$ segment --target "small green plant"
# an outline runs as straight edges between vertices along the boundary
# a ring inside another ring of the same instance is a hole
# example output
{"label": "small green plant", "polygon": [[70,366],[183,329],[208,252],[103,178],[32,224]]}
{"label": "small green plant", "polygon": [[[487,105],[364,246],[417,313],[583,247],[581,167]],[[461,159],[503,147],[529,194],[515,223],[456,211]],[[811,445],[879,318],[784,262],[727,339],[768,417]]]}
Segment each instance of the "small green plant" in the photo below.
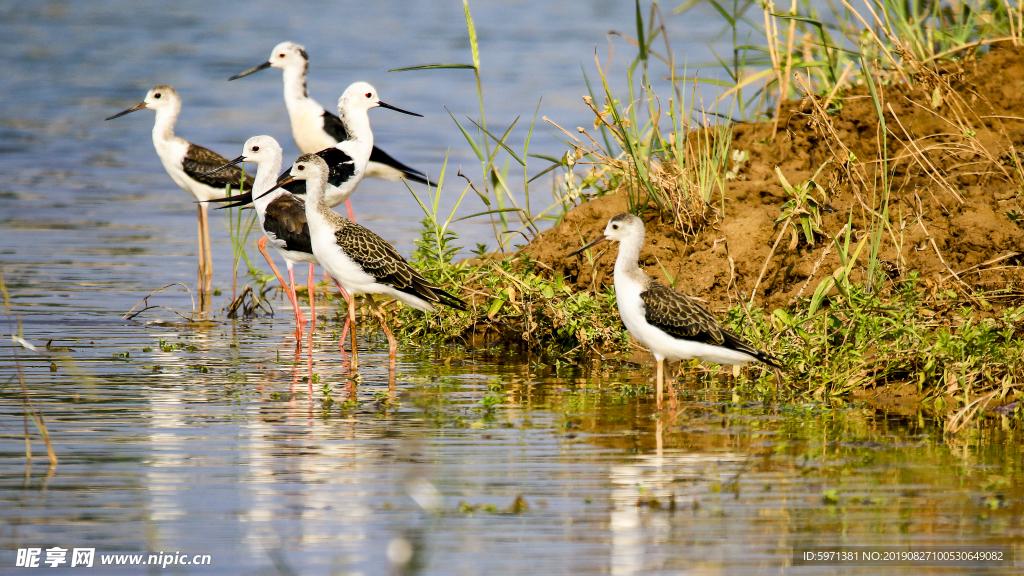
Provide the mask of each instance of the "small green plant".
{"label": "small green plant", "polygon": [[[782,214],[775,221],[776,225],[781,224],[785,227],[791,227],[791,234],[790,250],[796,249],[801,232],[807,245],[814,245],[817,236],[822,234],[822,212],[827,200],[827,195],[825,189],[814,181],[830,160],[819,167],[812,178],[796,186],[791,185],[777,166],[775,170],[776,174],[785,191],[790,197],[781,207]],[[815,190],[819,193],[819,197],[815,197]]]}

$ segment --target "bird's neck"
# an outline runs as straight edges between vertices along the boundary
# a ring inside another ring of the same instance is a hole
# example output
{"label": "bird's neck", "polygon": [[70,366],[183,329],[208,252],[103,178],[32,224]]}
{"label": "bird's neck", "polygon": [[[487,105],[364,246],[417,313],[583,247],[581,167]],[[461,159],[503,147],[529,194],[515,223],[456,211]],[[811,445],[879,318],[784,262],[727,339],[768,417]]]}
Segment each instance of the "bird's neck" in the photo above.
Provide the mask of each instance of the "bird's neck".
{"label": "bird's neck", "polygon": [[643,271],[639,266],[638,261],[644,238],[641,236],[627,239],[624,241],[620,242],[618,255],[615,263],[614,272],[615,278],[623,278],[628,277],[633,278],[644,275]]}
{"label": "bird's neck", "polygon": [[154,142],[157,144],[173,140],[174,138],[174,128],[178,115],[180,111],[180,107],[171,106],[173,107],[156,109],[156,118],[152,134]]}
{"label": "bird's neck", "polygon": [[373,147],[373,136],[366,110],[357,110],[353,111],[339,108],[339,116],[345,128],[349,141],[355,141],[366,144],[371,148]]}
{"label": "bird's neck", "polygon": [[259,197],[275,186],[278,175],[281,169],[281,158],[276,158],[278,159],[262,162],[258,165],[256,177],[252,189],[253,204],[260,215],[264,214],[267,206],[276,198],[285,191],[281,189],[272,194],[268,194],[259,199]]}
{"label": "bird's neck", "polygon": [[313,213],[319,213],[330,210],[325,201],[326,189],[328,182],[328,174],[325,172],[316,179],[307,180],[306,185],[306,197],[305,202],[307,218]]}
{"label": "bird's neck", "polygon": [[308,98],[307,86],[306,86],[308,63],[307,65],[300,67],[294,65],[283,69],[284,91],[285,102],[289,104],[303,100]]}

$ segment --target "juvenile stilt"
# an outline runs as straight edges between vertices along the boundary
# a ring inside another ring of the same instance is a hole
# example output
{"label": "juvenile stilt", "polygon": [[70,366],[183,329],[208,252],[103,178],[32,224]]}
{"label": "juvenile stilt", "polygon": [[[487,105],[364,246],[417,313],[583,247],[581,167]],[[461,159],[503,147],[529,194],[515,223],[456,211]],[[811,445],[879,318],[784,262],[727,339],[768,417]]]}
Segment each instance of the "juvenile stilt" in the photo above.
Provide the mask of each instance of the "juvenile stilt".
{"label": "juvenile stilt", "polygon": [[[305,209],[314,254],[320,263],[351,294],[384,294],[423,311],[434,311],[434,304],[442,304],[462,310],[467,309],[464,302],[427,281],[421,274],[410,266],[393,247],[371,231],[342,217],[328,208],[325,203],[325,193],[329,175],[328,164],[318,155],[304,155],[297,160],[289,172],[292,180],[304,180],[307,194]],[[396,357],[397,343],[381,316],[382,326],[388,338],[391,358]],[[352,324],[353,344],[355,344],[355,311],[353,298],[349,303],[349,317]],[[380,104],[372,99],[372,87],[364,85],[368,108]],[[366,144],[351,140],[341,144],[357,148]],[[369,301],[375,313],[380,314],[371,297]],[[355,345],[353,347],[353,365],[357,366]],[[278,183],[283,186],[289,183],[287,179]]]}
{"label": "juvenile stilt", "polygon": [[[174,129],[181,107],[180,97],[171,86],[160,85],[149,90],[144,101],[133,107],[106,118],[111,120],[142,109],[152,109],[157,113],[152,134],[153,143],[164,167],[175,183],[199,201],[204,202],[223,197],[226,185],[246,194],[254,182],[252,175],[246,175],[237,167],[224,165],[228,160],[212,151],[175,136]],[[212,289],[212,273],[213,267],[207,210],[205,205],[200,205],[198,209],[200,277],[199,289],[200,301],[206,301],[206,293]]]}
{"label": "juvenile stilt", "polygon": [[710,312],[697,300],[680,293],[648,276],[640,267],[638,261],[644,242],[645,229],[643,220],[635,215],[624,212],[611,218],[601,236],[568,256],[578,254],[605,240],[620,242],[614,268],[614,282],[619,315],[629,333],[652,352],[657,363],[656,392],[658,409],[662,408],[664,375],[663,361],[696,358],[704,361],[735,366],[757,361],[775,368],[783,367],[780,360],[754,347],[739,335],[721,326]]}

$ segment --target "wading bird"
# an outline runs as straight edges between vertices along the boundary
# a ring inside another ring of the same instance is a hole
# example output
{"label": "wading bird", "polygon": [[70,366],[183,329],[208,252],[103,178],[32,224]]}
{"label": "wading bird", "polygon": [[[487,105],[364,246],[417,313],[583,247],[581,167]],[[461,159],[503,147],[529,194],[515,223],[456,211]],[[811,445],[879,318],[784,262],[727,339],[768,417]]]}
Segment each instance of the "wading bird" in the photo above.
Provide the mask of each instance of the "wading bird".
{"label": "wading bird", "polygon": [[199,243],[200,259],[198,272],[200,293],[204,294],[210,292],[212,280],[212,255],[210,247],[207,205],[203,202],[223,197],[227,186],[247,192],[252,188],[253,176],[244,175],[240,168],[234,167],[212,174],[214,169],[227,163],[227,159],[216,153],[174,135],[175,124],[181,109],[181,101],[176,91],[170,86],[160,85],[150,89],[142,103],[105,119],[110,120],[144,108],[153,109],[157,114],[152,134],[154,146],[165,169],[177,185],[194,196],[199,201],[198,208]]}
{"label": "wading bird", "polygon": [[645,230],[643,221],[635,215],[624,213],[610,218],[603,235],[568,256],[574,256],[606,240],[618,241],[620,245],[614,268],[614,284],[620,316],[629,333],[652,352],[657,363],[656,398],[660,407],[664,381],[663,360],[693,359],[729,365],[742,365],[752,361],[759,361],[776,368],[782,367],[778,359],[753,347],[740,336],[719,325],[713,316],[699,302],[664,285],[645,274],[637,263],[644,240]]}
{"label": "wading bird", "polygon": [[[337,116],[326,110],[317,102],[309,96],[307,90],[308,56],[303,46],[287,41],[275,46],[268,61],[228,79],[234,80],[271,67],[279,68],[283,70],[284,97],[289,116],[293,136],[296,144],[302,154],[311,154],[332,147],[337,143],[349,139],[352,133],[341,113]],[[401,163],[374,145],[371,151],[366,176],[395,180],[404,178],[417,183],[429,184],[425,174]],[[350,218],[354,219],[351,206],[346,197],[346,206]],[[329,194],[328,202],[333,201]]]}
{"label": "wading bird", "polygon": [[291,168],[292,179],[306,181],[307,193],[305,208],[314,253],[323,268],[350,293],[349,312],[354,336],[355,330],[354,295],[365,294],[372,311],[381,324],[389,343],[389,355],[393,368],[397,350],[397,343],[372,296],[378,294],[397,299],[418,310],[432,312],[436,303],[465,311],[465,303],[427,280],[407,262],[392,246],[368,229],[339,215],[328,207],[325,197],[329,174],[327,164],[318,155],[302,155]]}
{"label": "wading bird", "polygon": [[[381,107],[416,116],[420,115],[381,102],[375,89],[369,83],[357,82],[348,87],[338,101],[339,114],[348,131],[349,138],[317,152],[317,156],[324,160],[330,170],[326,192],[326,204],[333,207],[345,201],[352,195],[366,173],[373,147],[374,137],[370,126],[368,112],[372,108]],[[288,171],[278,178],[278,185],[294,194],[305,194],[305,180],[291,179]],[[245,194],[241,196],[214,200],[220,202],[232,202],[234,206],[244,205],[252,201],[252,194]]]}
{"label": "wading bird", "polygon": [[[301,340],[302,328],[307,321],[299,308],[296,294],[293,268],[294,264],[304,262],[309,264],[307,287],[313,324],[311,331],[315,328],[315,286],[313,280],[313,266],[319,263],[313,254],[303,199],[275,185],[282,163],[282,149],[273,137],[264,135],[249,138],[243,146],[243,154],[212,172],[217,172],[243,162],[253,162],[257,164],[256,178],[252,188],[253,201],[264,236],[258,241],[257,246],[291,300],[296,321],[296,340]],[[269,242],[286,262],[290,282],[286,283],[264,247]],[[342,295],[347,300],[351,299],[341,286],[335,281]],[[341,336],[343,341],[349,326],[347,320]]]}

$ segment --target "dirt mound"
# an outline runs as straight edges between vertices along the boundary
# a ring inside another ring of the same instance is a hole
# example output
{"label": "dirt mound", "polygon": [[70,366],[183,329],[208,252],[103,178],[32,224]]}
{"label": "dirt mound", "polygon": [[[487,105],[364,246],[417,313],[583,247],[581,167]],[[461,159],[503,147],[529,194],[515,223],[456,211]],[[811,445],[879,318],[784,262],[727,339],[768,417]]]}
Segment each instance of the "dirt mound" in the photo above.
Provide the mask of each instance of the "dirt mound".
{"label": "dirt mound", "polygon": [[[818,284],[842,265],[832,242],[852,218],[854,246],[878,218],[884,192],[878,114],[865,86],[831,100],[832,111],[822,97],[784,105],[773,142],[771,123],[734,124],[732,149],[750,153],[736,180],[727,181],[724,206],[715,224],[685,238],[652,209],[645,215],[648,242],[640,258],[648,273],[665,281],[666,274],[677,278],[676,289],[707,300],[713,306],[734,304],[739,294],[748,297],[760,277],[755,302],[770,309],[789,304],[795,296],[810,296]],[[937,71],[919,70],[912,85],[880,86],[887,135],[890,225],[880,245],[880,267],[892,282],[915,270],[932,291],[942,287],[965,293],[977,290],[1016,290],[1024,281],[1024,191],[1024,155],[1016,149],[1024,144],[1024,78],[1024,49],[1000,48],[968,63],[954,64]],[[564,257],[601,233],[609,217],[627,210],[626,194],[616,193],[591,200],[568,213],[560,225],[546,231],[523,250],[582,289],[611,282],[616,247],[599,248],[594,268],[584,257]],[[776,166],[794,186],[809,179],[825,164],[816,181],[826,192],[820,230],[813,244],[776,223],[789,196],[776,174]],[[854,280],[865,273],[866,252],[853,272]]]}

